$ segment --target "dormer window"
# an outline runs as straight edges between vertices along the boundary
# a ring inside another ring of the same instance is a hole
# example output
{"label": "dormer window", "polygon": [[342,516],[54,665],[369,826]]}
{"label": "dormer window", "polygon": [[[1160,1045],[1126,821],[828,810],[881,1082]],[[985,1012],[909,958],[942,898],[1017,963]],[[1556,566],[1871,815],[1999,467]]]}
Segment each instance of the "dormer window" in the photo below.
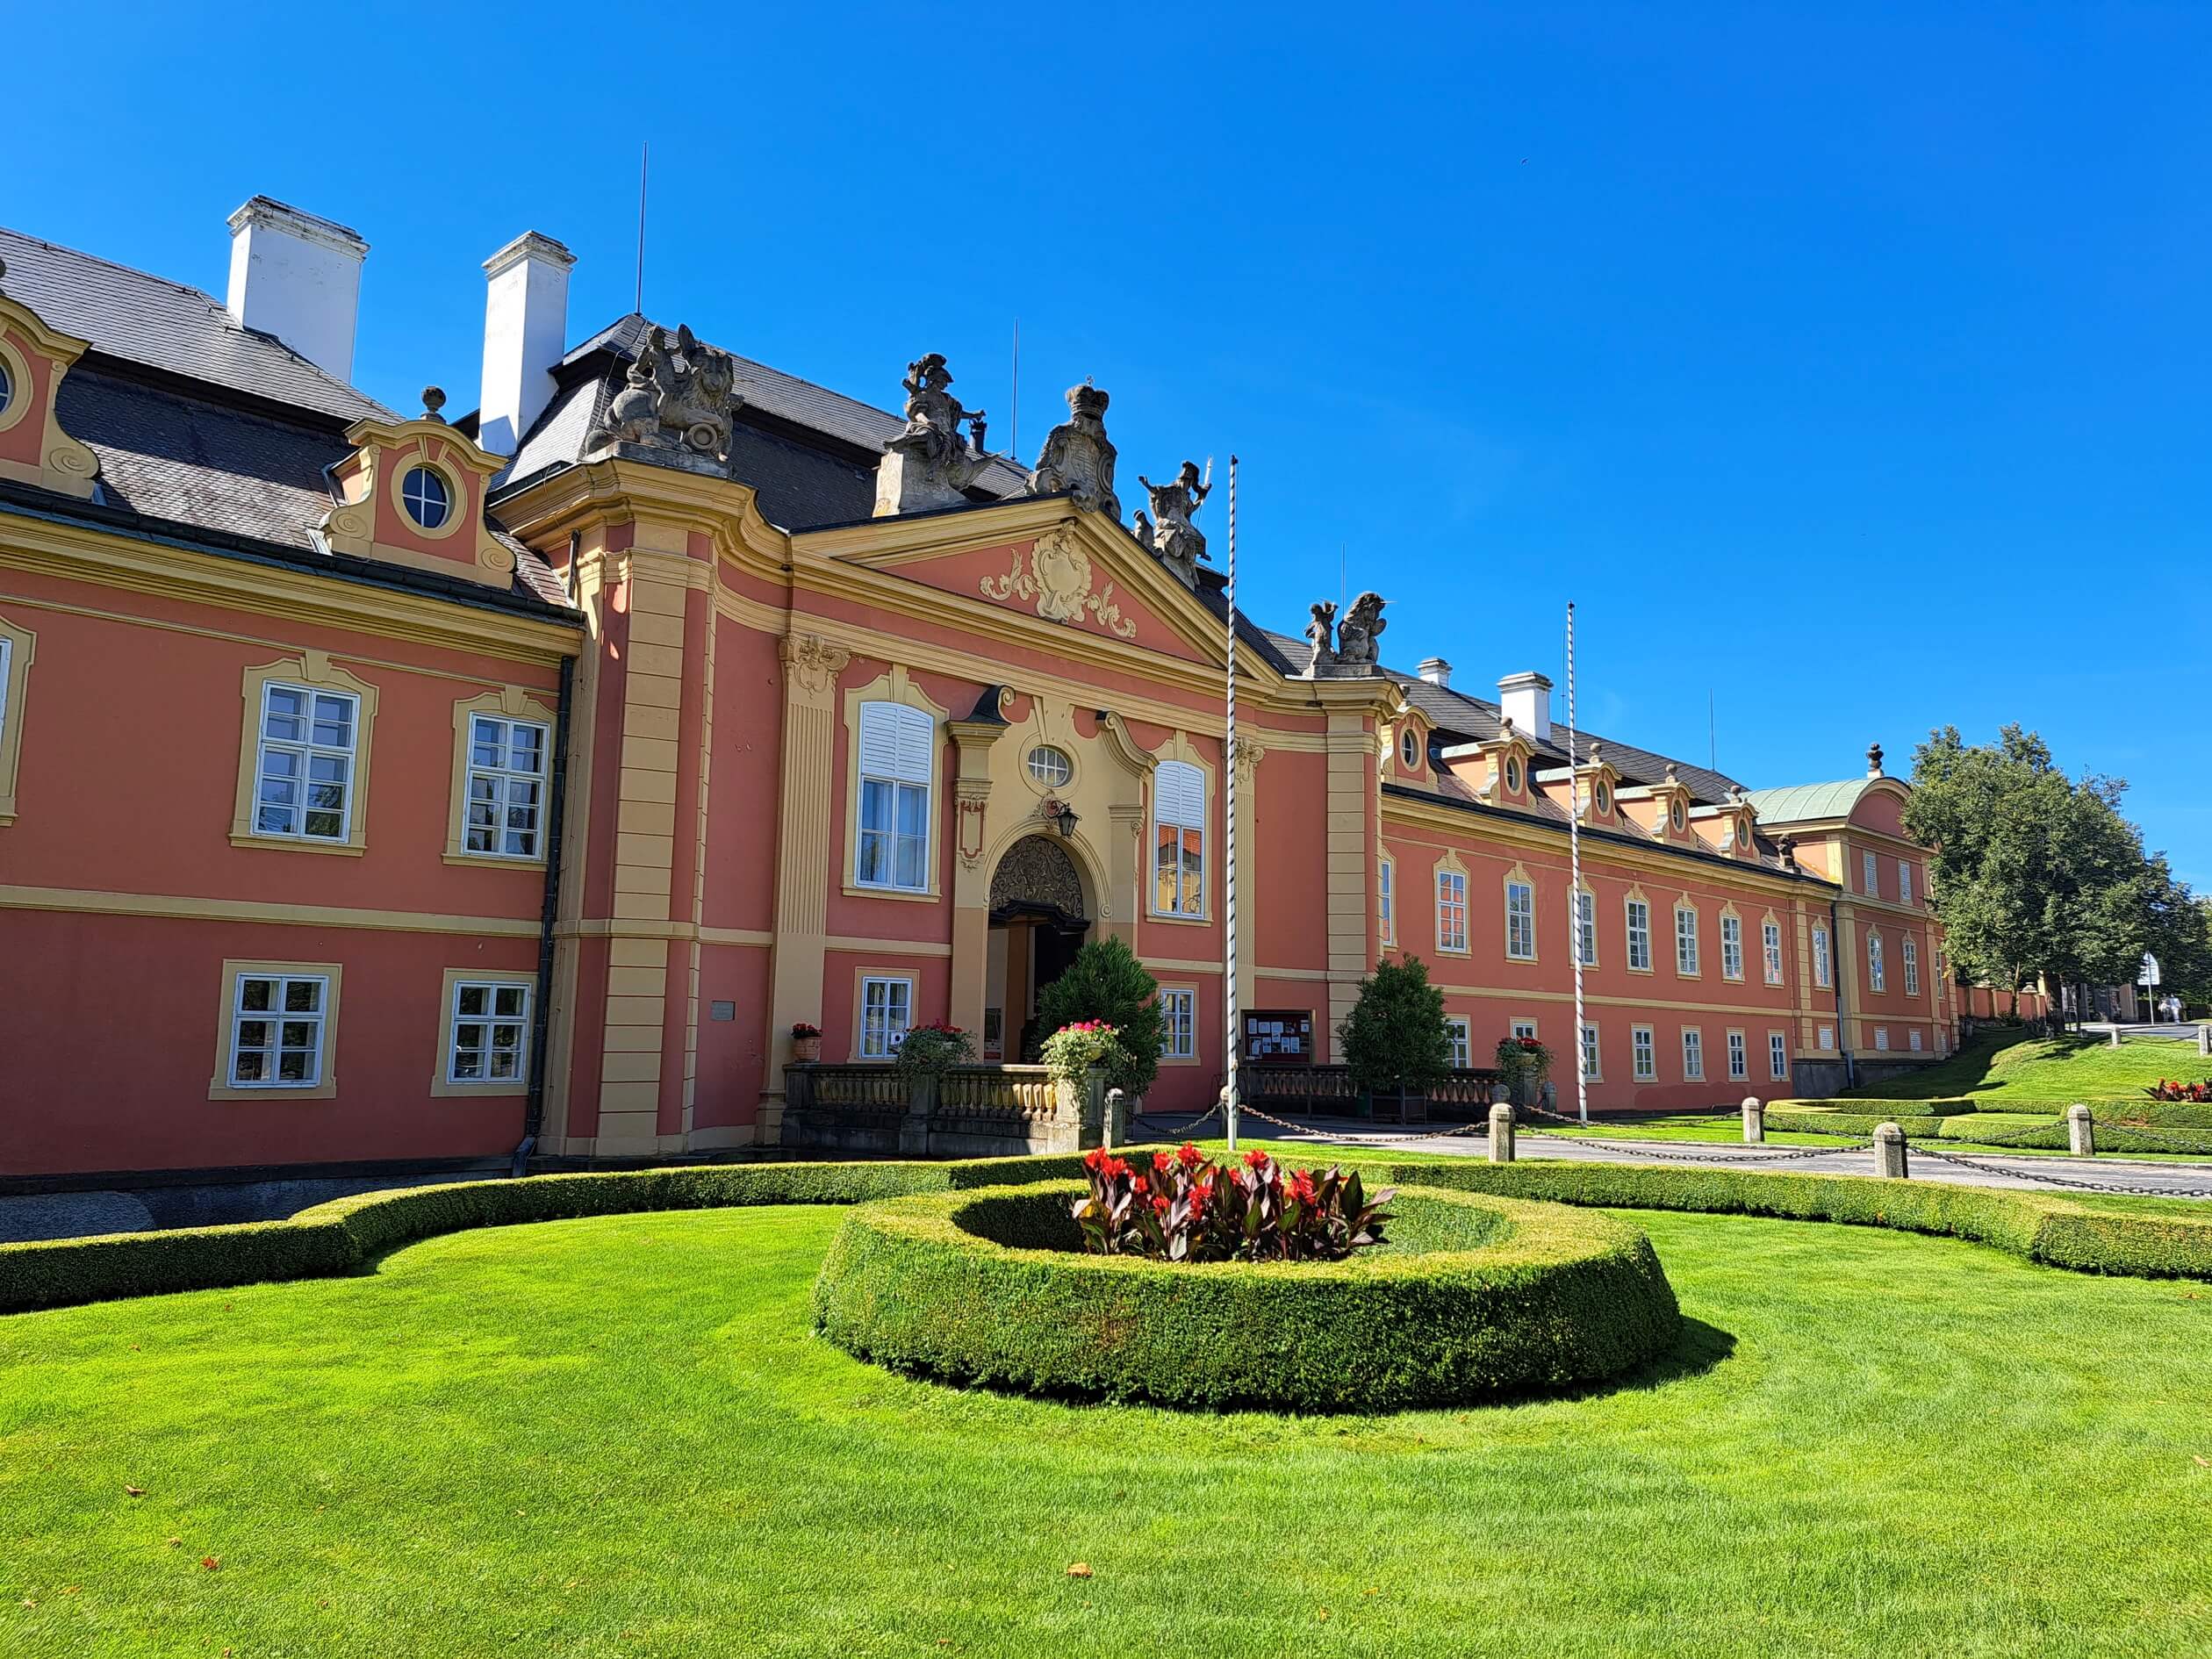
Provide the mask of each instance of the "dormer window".
{"label": "dormer window", "polygon": [[6,363],[0,361],[0,413],[4,415],[13,400],[14,391],[13,384]]}
{"label": "dormer window", "polygon": [[1611,791],[1607,783],[1601,779],[1595,786],[1594,798],[1597,811],[1601,814],[1610,813],[1612,808]]}
{"label": "dormer window", "polygon": [[1686,822],[1686,813],[1683,802],[1677,798],[1671,804],[1669,815],[1671,827],[1677,833],[1684,830]]}
{"label": "dormer window", "polygon": [[1749,826],[1748,821],[1739,818],[1735,825],[1735,842],[1739,849],[1749,849],[1751,840]]}
{"label": "dormer window", "polygon": [[1519,794],[1522,787],[1522,776],[1520,762],[1515,758],[1509,757],[1505,762],[1505,787],[1509,793]]}
{"label": "dormer window", "polygon": [[1400,754],[1403,766],[1409,771],[1420,771],[1421,746],[1418,732],[1410,728],[1403,733],[1400,741]]}
{"label": "dormer window", "polygon": [[430,467],[419,465],[409,469],[403,481],[402,499],[410,518],[425,531],[442,528],[451,513],[451,494],[442,477]]}

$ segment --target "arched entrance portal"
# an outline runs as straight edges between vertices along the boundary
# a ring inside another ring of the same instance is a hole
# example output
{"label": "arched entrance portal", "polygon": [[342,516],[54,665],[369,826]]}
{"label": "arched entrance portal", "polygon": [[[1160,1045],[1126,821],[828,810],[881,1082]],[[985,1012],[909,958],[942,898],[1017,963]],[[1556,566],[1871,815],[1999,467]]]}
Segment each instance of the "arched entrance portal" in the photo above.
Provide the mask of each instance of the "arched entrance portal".
{"label": "arched entrance portal", "polygon": [[1091,924],[1081,876],[1068,852],[1052,835],[1025,836],[1008,848],[993,873],[989,891],[989,927],[981,1059],[1013,1062],[1032,1058],[1041,1036],[1033,1027],[1038,995],[1066,968],[1088,936]]}

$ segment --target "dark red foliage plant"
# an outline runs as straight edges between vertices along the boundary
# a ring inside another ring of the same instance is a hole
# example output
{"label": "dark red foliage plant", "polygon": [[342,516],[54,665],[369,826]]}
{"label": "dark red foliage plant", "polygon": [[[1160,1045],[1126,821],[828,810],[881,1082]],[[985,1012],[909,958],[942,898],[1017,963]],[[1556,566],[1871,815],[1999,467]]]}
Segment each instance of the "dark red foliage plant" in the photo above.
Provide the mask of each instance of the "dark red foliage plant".
{"label": "dark red foliage plant", "polygon": [[2179,1102],[2212,1103],[2212,1081],[2189,1081],[2163,1079],[2154,1085],[2145,1087],[2144,1092],[2154,1101]]}
{"label": "dark red foliage plant", "polygon": [[1099,1149],[1084,1159],[1088,1191],[1072,1205],[1087,1253],[1137,1255],[1168,1261],[1276,1260],[1334,1260],[1383,1241],[1384,1206],[1396,1194],[1392,1188],[1368,1196],[1357,1170],[1289,1170],[1262,1150],[1252,1149],[1236,1164],[1215,1164],[1188,1142],[1175,1153],[1156,1152],[1146,1166]]}

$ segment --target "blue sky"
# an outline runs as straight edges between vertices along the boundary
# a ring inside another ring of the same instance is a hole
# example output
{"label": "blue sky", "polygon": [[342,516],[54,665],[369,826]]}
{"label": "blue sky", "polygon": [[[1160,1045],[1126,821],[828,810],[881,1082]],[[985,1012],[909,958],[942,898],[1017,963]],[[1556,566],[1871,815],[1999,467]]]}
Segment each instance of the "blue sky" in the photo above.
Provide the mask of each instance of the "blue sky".
{"label": "blue sky", "polygon": [[[1000,445],[1010,437],[1009,342],[1022,328],[1021,449],[1032,453],[1070,383],[1096,377],[1127,476],[1241,453],[1240,580],[1247,610],[1289,631],[1346,576],[1390,598],[1390,659],[1448,657],[1462,688],[1559,661],[1561,607],[1577,600],[1584,722],[1628,742],[1703,759],[1711,695],[1721,767],[1756,786],[1853,775],[1876,737],[1900,771],[1929,726],[2039,728],[2065,765],[2128,778],[2130,811],[2187,878],[2212,887],[2212,810],[2200,738],[2212,670],[2204,402],[2212,379],[2212,128],[2203,120],[2207,8],[1532,6],[1199,9],[661,6],[646,36],[623,9],[550,3],[524,10],[385,7],[327,29],[291,9],[225,8],[221,27],[164,8],[104,5],[91,55],[81,11],[20,14],[10,25],[24,61],[63,65],[17,84],[0,222],[221,292],[229,209],[258,190],[349,223],[370,240],[356,379],[395,406],[433,381],[474,406],[485,255],[528,227],[578,251],[571,329],[577,338],[630,308],[639,142],[654,148],[646,309],[734,349],[887,406],[909,357],[942,349]],[[1201,520],[1222,548],[1220,495]]]}

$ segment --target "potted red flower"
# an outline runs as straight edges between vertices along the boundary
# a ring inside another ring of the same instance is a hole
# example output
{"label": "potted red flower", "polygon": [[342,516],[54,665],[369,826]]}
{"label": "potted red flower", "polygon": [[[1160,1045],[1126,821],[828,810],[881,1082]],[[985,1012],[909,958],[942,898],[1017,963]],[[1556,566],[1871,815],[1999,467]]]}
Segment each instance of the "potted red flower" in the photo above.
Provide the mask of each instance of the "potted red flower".
{"label": "potted red flower", "polygon": [[797,1022],[791,1027],[792,1057],[794,1062],[806,1063],[818,1062],[821,1057],[822,1034],[819,1027],[806,1022]]}

